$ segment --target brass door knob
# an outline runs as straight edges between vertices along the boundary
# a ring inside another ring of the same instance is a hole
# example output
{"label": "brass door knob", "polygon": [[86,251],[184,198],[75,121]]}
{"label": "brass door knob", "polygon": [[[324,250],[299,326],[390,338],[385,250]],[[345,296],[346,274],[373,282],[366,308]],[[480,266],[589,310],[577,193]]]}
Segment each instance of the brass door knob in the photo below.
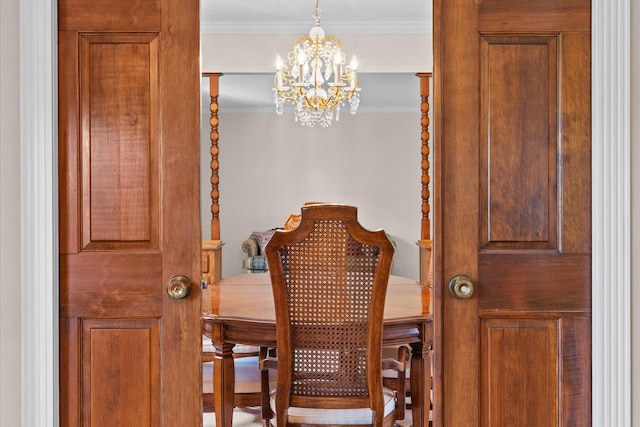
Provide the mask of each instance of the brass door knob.
{"label": "brass door knob", "polygon": [[459,299],[468,299],[473,295],[474,291],[474,287],[473,283],[469,277],[464,275],[459,275],[452,278],[449,283],[449,290],[451,294],[455,297]]}
{"label": "brass door knob", "polygon": [[190,280],[186,277],[181,275],[173,275],[169,280],[167,286],[167,292],[170,297],[176,299],[181,299],[185,298],[189,295],[191,288],[191,284]]}

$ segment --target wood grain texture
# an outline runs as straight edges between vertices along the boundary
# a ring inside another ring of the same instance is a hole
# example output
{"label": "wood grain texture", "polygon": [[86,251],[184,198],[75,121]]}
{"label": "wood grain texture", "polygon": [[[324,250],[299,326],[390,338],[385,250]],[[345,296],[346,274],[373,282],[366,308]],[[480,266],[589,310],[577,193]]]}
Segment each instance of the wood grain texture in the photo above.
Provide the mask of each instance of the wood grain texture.
{"label": "wood grain texture", "polygon": [[202,273],[202,280],[210,284],[214,283],[220,280],[222,275],[221,262],[223,241],[218,240],[202,240],[202,265],[201,269]]}
{"label": "wood grain texture", "polygon": [[80,363],[81,353],[79,346],[81,341],[80,334],[80,329],[78,325],[79,319],[61,316],[59,324],[60,330],[60,350],[59,354],[60,358],[60,422],[62,426],[77,426],[81,425],[80,419],[81,415],[80,389],[81,385],[80,376],[80,371],[81,367]]}
{"label": "wood grain texture", "polygon": [[[201,424],[200,242],[199,199],[200,74],[199,65],[199,3],[194,0],[99,0],[92,2],[77,0],[59,0],[59,33],[60,187],[60,258],[61,386],[61,426],[110,425],[188,426]],[[190,296],[176,301],[167,295],[166,282],[175,274],[186,275],[193,285]]]}
{"label": "wood grain texture", "polygon": [[483,319],[481,324],[482,368],[482,426],[491,427],[514,426],[556,426],[558,407],[558,367],[561,350],[559,344],[558,321],[554,319],[517,319]]}
{"label": "wood grain texture", "polygon": [[184,274],[191,280],[192,288],[187,300],[174,300],[163,291],[163,312],[161,342],[163,368],[161,378],[160,406],[162,410],[162,422],[163,426],[199,425],[202,421],[201,385],[202,381],[200,307],[201,230],[200,223],[200,92],[201,72],[200,67],[199,0],[162,0],[162,29],[160,44],[161,57],[159,79],[160,132],[162,140],[162,153],[159,160],[162,186],[161,212],[162,222],[161,237],[163,248],[161,284],[166,284],[172,275]]}
{"label": "wood grain texture", "polygon": [[545,311],[589,312],[591,308],[591,256],[586,254],[564,255],[553,253],[544,253],[526,254],[522,253],[496,254],[479,254],[478,280],[476,284],[477,290],[480,295],[479,310],[528,310],[536,312]]}
{"label": "wood grain texture", "polygon": [[585,233],[584,230],[591,230],[591,132],[591,66],[590,33],[569,33],[562,36],[562,60],[560,72],[562,76],[560,91],[565,95],[561,97],[561,118],[562,128],[561,137],[562,187],[560,200],[562,204],[561,231],[561,252],[566,253],[591,253],[591,233]]}
{"label": "wood grain texture", "polygon": [[[435,425],[448,426],[542,425],[546,426],[591,425],[590,350],[591,283],[590,68],[590,4],[583,0],[544,0],[540,2],[493,0],[456,0],[434,2],[434,21],[436,122],[436,161],[434,250],[436,263],[434,312],[436,316]],[[448,280],[460,274],[469,275],[476,289],[469,300],[456,299],[447,291]]]}
{"label": "wood grain texture", "polygon": [[431,211],[430,194],[430,137],[429,128],[430,122],[429,115],[430,105],[429,98],[432,73],[416,73],[420,80],[421,118],[421,168],[422,172],[421,181],[421,200],[422,198],[421,209],[422,216],[421,223],[421,240],[431,240],[431,224],[430,215]]}
{"label": "wood grain texture", "polygon": [[78,104],[79,90],[77,32],[73,31],[58,31],[58,56],[64,60],[58,61],[58,147],[59,217],[59,249],[61,254],[76,253],[80,250],[81,223],[78,218],[80,213],[79,186],[79,147]]}
{"label": "wood grain texture", "polygon": [[203,76],[209,77],[209,84],[210,102],[209,106],[210,114],[210,164],[211,174],[210,178],[211,188],[210,194],[211,200],[210,213],[211,211],[211,232],[210,237],[214,240],[220,240],[220,226],[219,185],[219,106],[218,100],[219,92],[219,80],[222,75],[221,73],[204,73]]}
{"label": "wood grain texture", "polygon": [[62,317],[108,317],[112,318],[143,317],[162,317],[162,295],[158,292],[163,290],[158,281],[161,273],[161,255],[157,253],[98,253],[86,252],[77,255],[60,257],[60,313]]}
{"label": "wood grain texture", "polygon": [[[480,359],[478,319],[475,315],[479,299],[459,300],[453,299],[446,290],[446,284],[455,275],[466,274],[473,278],[477,277],[477,243],[479,236],[479,168],[480,92],[480,44],[476,25],[478,12],[470,0],[444,0],[433,5],[439,9],[440,20],[434,22],[434,31],[442,44],[433,46],[437,53],[440,84],[435,87],[441,100],[440,109],[433,112],[443,121],[440,131],[435,130],[435,137],[440,138],[441,162],[434,165],[440,170],[440,181],[435,184],[443,186],[439,198],[437,192],[433,204],[441,204],[434,215],[443,218],[440,227],[435,228],[434,241],[442,241],[442,279],[437,278],[435,286],[441,285],[445,290],[437,293],[442,301],[434,301],[435,305],[442,304],[442,315],[437,323],[442,322],[442,348],[435,347],[435,352],[441,352],[437,359],[442,361],[440,366],[436,365],[436,375],[442,375],[442,385],[437,384],[441,380],[436,377],[436,388],[443,394],[436,397],[434,425],[451,427],[479,425],[480,403],[479,399]],[[449,249],[455,242],[455,250]]]}
{"label": "wood grain texture", "polygon": [[592,320],[590,315],[561,317],[561,334],[562,350],[560,366],[561,392],[560,420],[562,426],[586,426],[591,425],[592,402],[591,393],[592,384],[591,345],[591,328]]}
{"label": "wood grain texture", "polygon": [[534,8],[529,0],[482,0],[478,6],[478,29],[482,32],[491,32],[495,31],[524,33],[551,32],[572,32],[576,31],[589,32],[591,28],[591,4],[589,0],[546,0],[536,1]]}
{"label": "wood grain texture", "polygon": [[519,248],[557,248],[557,180],[556,176],[558,152],[557,136],[558,70],[556,59],[558,55],[556,38],[547,36],[532,37],[504,36],[483,36],[482,41],[481,59],[482,63],[481,154],[480,176],[481,208],[481,247],[494,249]]}
{"label": "wood grain texture", "polygon": [[160,359],[159,336],[159,322],[156,318],[142,320],[86,320],[82,322],[82,346],[81,351],[83,362],[82,376],[83,388],[82,392],[83,424],[88,426],[125,425],[153,426],[160,425],[158,404]]}
{"label": "wood grain texture", "polygon": [[153,249],[158,247],[159,232],[158,227],[159,206],[158,181],[158,75],[158,34],[131,34],[80,35],[80,51],[81,89],[80,103],[82,159],[82,189],[83,247],[89,249],[115,249],[124,244]]}
{"label": "wood grain texture", "polygon": [[58,2],[58,26],[60,30],[98,31],[103,32],[127,30],[133,32],[150,31],[159,31],[161,27],[161,0],[130,0],[126,2],[115,2],[111,0],[95,0],[91,1],[81,0],[65,0]]}

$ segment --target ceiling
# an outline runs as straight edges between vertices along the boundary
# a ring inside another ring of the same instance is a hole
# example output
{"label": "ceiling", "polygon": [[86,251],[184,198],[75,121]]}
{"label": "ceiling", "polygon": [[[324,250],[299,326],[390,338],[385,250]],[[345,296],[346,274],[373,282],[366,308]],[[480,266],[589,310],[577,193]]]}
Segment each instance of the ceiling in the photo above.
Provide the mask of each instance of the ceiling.
{"label": "ceiling", "polygon": [[[317,0],[201,0],[201,27],[203,32],[227,32],[294,33],[307,32],[313,24],[313,12]],[[328,31],[342,33],[376,33],[421,32],[430,31],[432,5],[430,0],[320,0],[319,6],[323,28]]]}
{"label": "ceiling", "polygon": [[[211,34],[245,33],[274,34],[291,34],[293,39],[298,35],[307,33],[313,24],[313,12],[316,0],[201,0],[201,32]],[[322,26],[328,34],[422,34],[431,32],[431,2],[423,0],[319,0]],[[420,111],[419,79],[410,73],[359,73],[359,82],[362,89],[359,112],[395,112]],[[220,89],[219,101],[221,112],[239,113],[244,112],[263,112],[276,111],[273,102],[273,74],[225,74],[220,80]],[[203,97],[208,101],[208,82],[203,78]],[[202,105],[207,111],[209,106]]]}

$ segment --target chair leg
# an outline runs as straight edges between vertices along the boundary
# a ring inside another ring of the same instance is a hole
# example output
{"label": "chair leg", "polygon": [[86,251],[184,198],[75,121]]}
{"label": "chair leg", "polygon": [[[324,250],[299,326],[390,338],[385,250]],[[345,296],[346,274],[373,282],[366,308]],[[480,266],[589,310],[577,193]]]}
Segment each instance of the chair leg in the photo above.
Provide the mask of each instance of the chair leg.
{"label": "chair leg", "polygon": [[[261,413],[264,427],[270,427],[271,425],[270,420],[273,418],[274,414],[270,406],[270,390],[269,369],[261,369]],[[268,349],[265,347],[261,347],[260,350],[259,360],[265,360],[268,355]]]}

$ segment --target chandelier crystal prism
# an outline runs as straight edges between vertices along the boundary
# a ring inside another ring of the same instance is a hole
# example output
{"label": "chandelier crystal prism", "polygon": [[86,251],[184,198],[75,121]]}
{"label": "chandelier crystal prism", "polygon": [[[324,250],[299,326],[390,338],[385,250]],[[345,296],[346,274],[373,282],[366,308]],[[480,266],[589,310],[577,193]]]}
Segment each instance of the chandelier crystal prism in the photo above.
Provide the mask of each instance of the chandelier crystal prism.
{"label": "chandelier crystal prism", "polygon": [[276,61],[276,72],[274,78],[274,96],[277,115],[283,114],[285,102],[290,101],[294,106],[295,120],[306,126],[312,127],[318,124],[324,127],[331,126],[334,119],[338,121],[341,108],[348,100],[351,114],[356,113],[360,100],[357,73],[357,58],[353,56],[350,63],[346,64],[340,41],[334,36],[326,35],[320,24],[320,12],[317,0],[313,15],[315,23],[308,35],[299,36],[294,42],[292,50],[288,53],[286,63],[278,55]]}

